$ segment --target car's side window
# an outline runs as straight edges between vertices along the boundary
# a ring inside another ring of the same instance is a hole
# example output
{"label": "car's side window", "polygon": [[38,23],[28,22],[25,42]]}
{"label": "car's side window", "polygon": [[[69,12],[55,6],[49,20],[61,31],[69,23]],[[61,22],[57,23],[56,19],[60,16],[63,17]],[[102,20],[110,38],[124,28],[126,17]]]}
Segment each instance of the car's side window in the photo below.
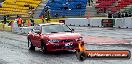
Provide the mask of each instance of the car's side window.
{"label": "car's side window", "polygon": [[41,27],[40,26],[36,26],[35,25],[34,30],[41,30]]}
{"label": "car's side window", "polygon": [[41,31],[41,26],[35,26],[33,30],[34,34],[36,31]]}

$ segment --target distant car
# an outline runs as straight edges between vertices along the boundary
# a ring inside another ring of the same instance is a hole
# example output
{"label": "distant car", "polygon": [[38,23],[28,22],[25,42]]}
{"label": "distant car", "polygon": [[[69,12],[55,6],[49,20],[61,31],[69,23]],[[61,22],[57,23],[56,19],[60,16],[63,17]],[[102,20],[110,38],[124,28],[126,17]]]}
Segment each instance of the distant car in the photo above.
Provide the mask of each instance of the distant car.
{"label": "distant car", "polygon": [[74,30],[70,28],[66,25],[62,24],[58,23],[60,24],[54,24],[50,23],[48,24],[40,24],[33,29],[33,30],[29,32],[27,37],[28,41],[29,49],[31,50],[35,50],[35,47],[41,48],[44,53],[47,53],[49,51],[56,51],[71,50],[79,50],[78,43],[80,41],[81,41],[83,45],[84,43],[82,39],[82,36],[78,33],[74,33]]}

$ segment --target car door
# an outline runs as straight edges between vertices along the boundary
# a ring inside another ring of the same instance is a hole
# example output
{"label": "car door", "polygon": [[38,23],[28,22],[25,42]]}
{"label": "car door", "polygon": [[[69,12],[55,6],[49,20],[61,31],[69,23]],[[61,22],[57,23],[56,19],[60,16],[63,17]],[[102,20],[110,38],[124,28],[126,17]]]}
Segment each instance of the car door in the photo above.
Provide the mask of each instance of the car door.
{"label": "car door", "polygon": [[41,43],[41,34],[36,34],[34,35],[35,45],[38,47],[40,47]]}
{"label": "car door", "polygon": [[[34,33],[34,38],[33,36],[34,41],[34,45],[38,47],[40,47],[41,43],[41,33],[39,34],[35,32]],[[41,31],[41,27],[39,26],[37,27],[35,27],[34,31],[39,30],[37,31]]]}

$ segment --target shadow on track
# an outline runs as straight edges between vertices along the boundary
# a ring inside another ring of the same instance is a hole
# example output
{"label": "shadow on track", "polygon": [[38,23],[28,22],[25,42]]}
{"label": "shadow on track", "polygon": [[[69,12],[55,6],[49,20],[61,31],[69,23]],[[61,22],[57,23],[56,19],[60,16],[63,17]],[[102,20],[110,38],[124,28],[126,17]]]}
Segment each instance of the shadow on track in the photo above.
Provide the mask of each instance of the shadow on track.
{"label": "shadow on track", "polygon": [[50,55],[75,55],[75,51],[59,51],[49,52],[45,54],[40,50],[36,50],[34,51],[29,50],[29,53],[36,54],[37,54]]}

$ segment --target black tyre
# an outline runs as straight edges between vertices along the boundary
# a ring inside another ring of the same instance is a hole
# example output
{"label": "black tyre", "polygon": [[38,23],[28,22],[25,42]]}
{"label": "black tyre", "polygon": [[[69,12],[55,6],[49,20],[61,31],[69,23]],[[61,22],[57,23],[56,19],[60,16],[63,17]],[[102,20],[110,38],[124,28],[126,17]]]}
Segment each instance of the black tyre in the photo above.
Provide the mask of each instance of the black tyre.
{"label": "black tyre", "polygon": [[77,57],[80,51],[78,50],[76,50],[75,53],[76,53],[76,57]]}
{"label": "black tyre", "polygon": [[83,61],[87,58],[86,54],[83,52],[78,52],[77,55],[76,55],[78,60]]}
{"label": "black tyre", "polygon": [[129,51],[128,58],[129,60],[131,57],[131,51]]}
{"label": "black tyre", "polygon": [[41,48],[43,53],[47,53],[48,52],[47,49],[46,44],[42,39],[41,44]]}
{"label": "black tyre", "polygon": [[29,50],[31,50],[35,51],[35,45],[34,47],[30,39],[28,39],[28,44]]}

